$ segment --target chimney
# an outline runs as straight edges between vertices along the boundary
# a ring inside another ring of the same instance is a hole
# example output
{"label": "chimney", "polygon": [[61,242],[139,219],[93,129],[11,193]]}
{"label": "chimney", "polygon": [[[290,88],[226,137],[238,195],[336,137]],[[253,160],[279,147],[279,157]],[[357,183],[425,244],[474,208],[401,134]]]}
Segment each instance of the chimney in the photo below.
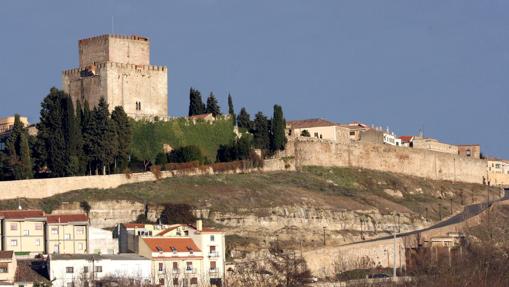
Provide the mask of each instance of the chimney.
{"label": "chimney", "polygon": [[202,219],[197,219],[196,223],[196,227],[197,231],[200,231],[201,232],[203,228],[203,226]]}

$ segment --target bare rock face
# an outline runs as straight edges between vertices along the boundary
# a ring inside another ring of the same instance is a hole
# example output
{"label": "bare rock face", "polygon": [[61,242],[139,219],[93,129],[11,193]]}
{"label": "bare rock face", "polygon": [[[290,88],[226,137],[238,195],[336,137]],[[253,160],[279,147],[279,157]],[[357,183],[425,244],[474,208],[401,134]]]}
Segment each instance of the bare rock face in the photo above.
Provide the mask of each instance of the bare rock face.
{"label": "bare rock face", "polygon": [[403,198],[403,196],[402,192],[398,190],[388,189],[384,189],[384,192],[389,195],[395,198]]}

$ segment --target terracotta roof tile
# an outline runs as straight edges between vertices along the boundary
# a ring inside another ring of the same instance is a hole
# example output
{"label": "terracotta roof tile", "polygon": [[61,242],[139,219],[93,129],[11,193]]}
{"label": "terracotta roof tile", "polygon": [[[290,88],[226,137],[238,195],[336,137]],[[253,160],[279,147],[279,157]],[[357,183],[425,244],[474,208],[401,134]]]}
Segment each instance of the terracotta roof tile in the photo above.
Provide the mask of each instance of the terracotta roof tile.
{"label": "terracotta roof tile", "polygon": [[54,223],[60,223],[81,222],[88,222],[88,216],[85,214],[61,214],[57,215],[47,215],[47,222],[51,224]]}
{"label": "terracotta roof tile", "polygon": [[400,140],[404,143],[409,143],[412,139],[414,136],[400,136],[399,139],[402,139]]}
{"label": "terracotta roof tile", "polygon": [[15,274],[15,282],[24,283],[36,283],[34,282],[43,283],[49,283],[49,280],[46,278],[47,274],[47,269],[43,267],[46,265],[43,261],[33,260],[17,260],[17,266]]}
{"label": "terracotta roof tile", "polygon": [[0,259],[11,259],[13,256],[13,251],[0,251]]}
{"label": "terracotta roof tile", "polygon": [[323,119],[305,119],[307,120],[302,120],[288,121],[287,124],[293,128],[299,129],[306,128],[318,127],[335,126],[339,124]]}
{"label": "terracotta roof tile", "polygon": [[201,251],[195,243],[191,238],[173,238],[143,238],[144,241],[150,249],[154,252],[172,252],[174,247],[177,252],[189,252],[189,247],[195,252],[199,252]]}
{"label": "terracotta roof tile", "polygon": [[40,210],[1,210],[0,213],[0,217],[2,217],[6,219],[18,219],[31,218],[35,218],[44,217],[44,212]]}

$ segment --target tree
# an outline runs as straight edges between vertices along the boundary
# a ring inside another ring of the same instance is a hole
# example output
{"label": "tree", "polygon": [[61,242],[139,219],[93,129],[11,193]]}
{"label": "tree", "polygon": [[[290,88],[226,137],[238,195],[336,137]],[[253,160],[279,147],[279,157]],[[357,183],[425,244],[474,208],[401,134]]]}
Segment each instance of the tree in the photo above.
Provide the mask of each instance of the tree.
{"label": "tree", "polygon": [[253,143],[255,147],[264,150],[270,150],[270,138],[269,123],[268,119],[262,112],[258,112],[255,116],[253,123],[253,131],[252,129],[253,137]]}
{"label": "tree", "polygon": [[191,87],[190,90],[190,100],[188,116],[190,116],[202,114],[206,113],[206,107],[202,100],[200,91],[196,90]]}
{"label": "tree", "polygon": [[37,126],[38,132],[37,136],[38,164],[39,167],[45,166],[51,171],[51,175],[58,177],[67,175],[66,158],[66,143],[63,128],[63,114],[61,100],[64,95],[63,91],[61,91],[53,87],[50,89],[50,93],[46,96],[41,104],[40,120]]}
{"label": "tree", "polygon": [[207,99],[206,113],[212,113],[214,117],[221,115],[221,113],[219,105],[217,100],[212,91]]}
{"label": "tree", "polygon": [[234,141],[228,145],[220,145],[217,154],[216,161],[221,162],[228,162],[238,160],[246,160],[251,158],[252,142],[249,136],[244,136],[239,139]]}
{"label": "tree", "polygon": [[237,118],[237,124],[239,128],[242,128],[250,130],[252,125],[251,122],[249,113],[248,113],[244,107],[242,107],[240,112]]}
{"label": "tree", "polygon": [[308,130],[305,129],[304,131],[303,129],[300,135],[300,136],[305,137],[309,137],[311,136]]}
{"label": "tree", "polygon": [[80,159],[82,151],[82,139],[81,128],[77,118],[72,100],[68,95],[63,94],[60,98],[62,117],[62,125],[65,144],[65,155],[64,159],[65,163],[65,175],[68,176],[79,175],[81,169]]}
{"label": "tree", "polygon": [[271,149],[273,153],[279,150],[284,150],[287,141],[285,133],[286,123],[284,118],[283,113],[282,107],[278,105],[274,105],[274,111],[272,120],[271,125]]}
{"label": "tree", "polygon": [[196,219],[192,212],[192,206],[185,204],[166,204],[161,214],[160,219],[160,224],[194,224]]}
{"label": "tree", "polygon": [[28,142],[28,134],[20,120],[19,114],[15,114],[15,120],[14,125],[11,131],[11,133],[6,142],[6,148],[8,156],[8,167],[13,175],[14,179],[28,179],[33,177],[32,167],[32,163],[30,155],[30,150]]}
{"label": "tree", "polygon": [[91,119],[86,131],[87,136],[85,150],[89,155],[92,163],[92,167],[97,175],[99,170],[102,170],[102,174],[106,174],[106,168],[110,166],[114,161],[115,155],[117,152],[117,147],[116,143],[117,141],[115,131],[109,114],[108,105],[103,97],[101,98],[98,105],[94,109],[91,114]]}
{"label": "tree", "polygon": [[202,164],[206,160],[201,151],[200,148],[194,145],[190,145],[188,146],[180,147],[170,152],[168,156],[168,162],[175,163],[183,163],[187,162],[198,161]]}
{"label": "tree", "polygon": [[130,122],[128,117],[124,110],[121,106],[116,106],[111,115],[111,118],[115,134],[117,148],[117,152],[115,156],[115,168],[117,172],[127,169],[128,165],[129,155],[129,151],[132,139],[132,131]]}
{"label": "tree", "polygon": [[230,94],[228,94],[228,113],[233,120],[235,126],[236,122],[236,117],[234,109],[233,102],[232,98]]}

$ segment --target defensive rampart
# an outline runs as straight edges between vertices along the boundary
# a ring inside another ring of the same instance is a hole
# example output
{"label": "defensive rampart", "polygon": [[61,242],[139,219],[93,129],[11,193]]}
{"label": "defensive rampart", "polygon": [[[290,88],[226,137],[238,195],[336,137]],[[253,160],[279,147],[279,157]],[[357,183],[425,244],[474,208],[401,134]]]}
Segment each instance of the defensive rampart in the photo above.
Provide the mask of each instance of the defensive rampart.
{"label": "defensive rampart", "polygon": [[329,141],[311,139],[299,140],[288,145],[290,154],[294,155],[296,160],[296,166],[327,166],[356,167],[398,173],[439,180],[459,181],[473,183],[483,183],[483,179],[487,179],[487,161],[439,152],[387,145],[355,142],[348,144],[336,143]]}
{"label": "defensive rampart", "polygon": [[11,181],[0,181],[0,200],[20,198],[44,198],[74,190],[85,189],[100,189],[115,188],[121,185],[135,183],[153,181],[166,178],[184,176],[194,176],[230,173],[244,173],[266,171],[294,170],[294,165],[279,159],[264,160],[264,167],[260,169],[256,168],[249,168],[232,170],[220,172],[215,172],[211,167],[205,168],[196,168],[185,170],[161,171],[159,174],[150,172],[126,174],[103,175],[93,176],[83,176],[41,179],[35,179]]}

